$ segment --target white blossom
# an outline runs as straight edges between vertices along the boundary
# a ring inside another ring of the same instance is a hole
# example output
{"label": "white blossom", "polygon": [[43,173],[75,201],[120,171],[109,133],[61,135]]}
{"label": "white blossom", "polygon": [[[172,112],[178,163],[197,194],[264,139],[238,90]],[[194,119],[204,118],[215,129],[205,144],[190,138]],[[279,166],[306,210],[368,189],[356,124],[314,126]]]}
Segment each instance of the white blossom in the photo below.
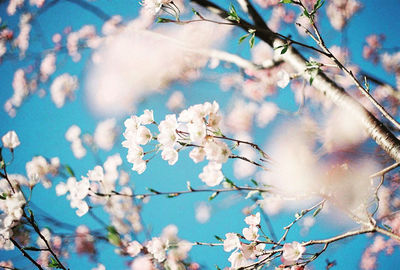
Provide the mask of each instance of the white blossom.
{"label": "white blossom", "polygon": [[8,131],[2,138],[3,147],[4,147],[8,148],[13,149],[20,145],[20,142],[18,137],[15,131]]}

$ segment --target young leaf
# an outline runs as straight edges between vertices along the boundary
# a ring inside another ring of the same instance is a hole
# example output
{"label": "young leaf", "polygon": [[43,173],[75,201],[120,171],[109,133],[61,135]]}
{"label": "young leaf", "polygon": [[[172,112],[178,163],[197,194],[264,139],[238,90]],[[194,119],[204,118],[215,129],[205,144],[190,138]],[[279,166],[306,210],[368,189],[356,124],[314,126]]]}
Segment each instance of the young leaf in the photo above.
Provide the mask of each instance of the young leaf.
{"label": "young leaf", "polygon": [[213,236],[219,241],[223,242],[223,239],[216,235]]}
{"label": "young leaf", "polygon": [[281,0],[280,3],[289,4],[289,3],[293,3],[293,1],[291,0]]}
{"label": "young leaf", "polygon": [[239,44],[243,42],[250,34],[246,34],[240,37],[238,42]]}
{"label": "young leaf", "polygon": [[251,179],[251,182],[256,186],[258,186],[258,182],[253,179]]}
{"label": "young leaf", "polygon": [[63,269],[63,267],[52,257],[50,257],[50,261],[48,265],[48,267],[53,268],[59,269]]}
{"label": "young leaf", "polygon": [[156,23],[165,23],[172,22],[174,21],[166,18],[164,18],[158,17]]}
{"label": "young leaf", "polygon": [[119,235],[114,226],[108,226],[107,229],[108,233],[107,234],[107,238],[109,242],[110,243],[115,246],[120,246],[121,242],[120,236]]}
{"label": "young leaf", "polygon": [[286,53],[288,49],[288,45],[284,45],[282,50],[281,53],[281,54],[285,54]]}
{"label": "young leaf", "polygon": [[209,201],[213,200],[219,193],[220,192],[215,192],[209,197]]}
{"label": "young leaf", "polygon": [[253,33],[250,38],[249,40],[250,48],[253,48],[255,41],[255,34]]}
{"label": "young leaf", "polygon": [[68,165],[64,165],[64,167],[69,175],[72,177],[75,177],[75,174],[71,167]]}

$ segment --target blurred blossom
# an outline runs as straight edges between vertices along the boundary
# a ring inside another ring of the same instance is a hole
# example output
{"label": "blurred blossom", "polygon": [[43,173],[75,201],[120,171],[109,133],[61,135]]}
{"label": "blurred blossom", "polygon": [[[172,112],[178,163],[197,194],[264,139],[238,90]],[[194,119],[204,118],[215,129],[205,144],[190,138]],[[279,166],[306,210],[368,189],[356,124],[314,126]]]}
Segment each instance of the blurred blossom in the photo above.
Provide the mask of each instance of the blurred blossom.
{"label": "blurred blossom", "polygon": [[369,137],[368,136],[365,130],[363,123],[357,119],[354,115],[344,110],[335,107],[329,114],[324,123],[322,128],[321,135],[323,144],[326,151],[330,152],[349,149],[355,146],[360,144]]}
{"label": "blurred blossom", "polygon": [[41,79],[43,82],[47,81],[48,77],[54,73],[56,69],[55,62],[56,64],[56,55],[53,53],[48,53],[43,59],[40,66]]}
{"label": "blurred blossom", "polygon": [[10,0],[8,5],[7,8],[7,14],[10,15],[10,16],[15,14],[17,8],[19,8],[23,6],[24,0]]}
{"label": "blurred blossom", "polygon": [[[172,82],[178,80],[192,80],[197,78],[197,71],[206,65],[208,58],[200,57],[195,53],[197,49],[203,50],[216,46],[232,28],[218,25],[211,28],[206,24],[169,25],[159,26],[154,30],[145,30],[140,24],[144,17],[140,17],[129,23],[116,34],[106,37],[101,48],[95,52],[96,62],[91,65],[87,82],[88,100],[91,107],[96,113],[104,115],[113,115],[135,111],[135,105],[149,95],[162,91]],[[204,40],[204,36],[209,37]]]}
{"label": "blurred blossom", "polygon": [[[353,156],[349,159],[337,152],[327,153],[323,159],[317,154],[316,149],[318,138],[316,124],[306,118],[296,123],[292,122],[279,130],[267,152],[275,159],[270,172],[265,172],[259,175],[259,179],[265,183],[272,185],[276,196],[289,201],[283,202],[285,206],[290,206],[291,199],[296,199],[296,208],[310,199],[324,197],[337,208],[346,212],[354,221],[363,224],[369,220],[366,210],[373,195],[373,185],[369,179],[369,175],[380,169],[374,161],[365,157]],[[343,138],[348,129],[340,130],[340,125],[336,124],[337,138]],[[272,197],[268,196],[259,203],[268,214],[268,201]],[[348,120],[348,115],[340,119]],[[341,151],[340,147],[332,150]],[[276,210],[280,209],[278,202]]]}
{"label": "blurred blossom", "polygon": [[116,121],[115,119],[108,119],[99,123],[96,128],[94,134],[94,143],[100,148],[108,151],[111,150],[114,145],[116,138],[117,138]]}
{"label": "blurred blossom", "polygon": [[167,108],[171,111],[178,111],[181,109],[185,107],[185,99],[183,93],[180,91],[174,91],[170,96],[167,102]]}
{"label": "blurred blossom", "polygon": [[330,21],[332,26],[337,30],[341,30],[347,23],[347,22],[361,7],[361,3],[355,0],[334,0],[336,1],[331,1],[327,4],[326,9],[326,13]]}
{"label": "blurred blossom", "polygon": [[205,223],[209,221],[211,214],[211,209],[212,209],[210,205],[206,203],[202,202],[198,204],[195,210],[195,214],[196,220],[200,223]]}
{"label": "blurred blossom", "polygon": [[76,228],[75,234],[75,249],[78,255],[79,254],[95,254],[94,238],[90,233],[90,231],[88,227],[84,225],[81,225]]}
{"label": "blurred blossom", "polygon": [[131,266],[131,270],[155,270],[155,267],[154,267],[150,256],[142,256],[137,258],[132,262]]}
{"label": "blurred blossom", "polygon": [[65,73],[55,78],[50,87],[50,89],[51,97],[57,108],[61,108],[64,105],[66,98],[71,99],[75,98],[74,97],[74,91],[76,91],[78,87],[78,80],[76,76],[72,76],[67,73]]}

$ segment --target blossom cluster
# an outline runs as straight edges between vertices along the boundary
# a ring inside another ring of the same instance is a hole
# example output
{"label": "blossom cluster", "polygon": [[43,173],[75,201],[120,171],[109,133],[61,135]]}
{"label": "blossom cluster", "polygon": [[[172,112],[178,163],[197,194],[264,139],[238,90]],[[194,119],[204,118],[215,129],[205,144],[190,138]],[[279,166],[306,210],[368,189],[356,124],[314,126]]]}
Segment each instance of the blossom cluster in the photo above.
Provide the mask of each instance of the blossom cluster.
{"label": "blossom cluster", "polygon": [[178,160],[178,152],[184,147],[188,145],[195,147],[188,155],[196,164],[206,159],[209,163],[204,167],[202,173],[198,176],[203,182],[210,186],[218,185],[224,178],[221,170],[222,164],[226,162],[231,154],[231,150],[227,144],[219,140],[220,131],[219,127],[221,119],[218,103],[214,101],[213,103],[208,102],[192,106],[180,113],[178,117],[174,114],[169,114],[165,118],[158,126],[159,133],[153,135],[150,130],[146,125],[151,124],[155,124],[152,111],[146,110],[142,116],[132,116],[124,122],[126,129],[124,133],[125,141],[121,144],[128,149],[127,161],[133,164],[133,170],[140,174],[144,172],[146,168],[148,160],[144,159],[145,153],[142,146],[147,144],[153,139],[158,142],[156,151],[161,151],[161,157],[168,162],[169,165],[174,165]]}

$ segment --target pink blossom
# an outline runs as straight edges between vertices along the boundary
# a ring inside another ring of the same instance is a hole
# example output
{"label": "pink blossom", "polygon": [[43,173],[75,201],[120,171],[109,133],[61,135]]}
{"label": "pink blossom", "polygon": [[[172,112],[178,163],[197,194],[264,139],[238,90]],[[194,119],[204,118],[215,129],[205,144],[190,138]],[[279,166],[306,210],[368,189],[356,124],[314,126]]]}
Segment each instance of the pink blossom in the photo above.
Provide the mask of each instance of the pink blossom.
{"label": "pink blossom", "polygon": [[75,249],[78,254],[95,254],[94,238],[90,233],[90,231],[88,227],[84,225],[81,225],[76,228],[75,234]]}
{"label": "pink blossom", "polygon": [[293,242],[284,244],[283,249],[282,258],[285,264],[292,264],[297,262],[301,257],[305,251],[306,249],[304,246],[299,243],[295,241]]}

